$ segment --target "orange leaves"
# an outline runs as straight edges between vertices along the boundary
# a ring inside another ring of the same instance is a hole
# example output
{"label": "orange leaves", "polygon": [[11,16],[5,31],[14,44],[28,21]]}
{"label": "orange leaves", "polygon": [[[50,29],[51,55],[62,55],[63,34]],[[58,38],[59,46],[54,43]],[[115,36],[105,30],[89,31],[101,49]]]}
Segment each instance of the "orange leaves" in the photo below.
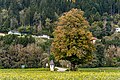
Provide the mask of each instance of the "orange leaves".
{"label": "orange leaves", "polygon": [[70,11],[65,13],[59,18],[59,22],[58,25],[63,26],[67,25],[65,26],[70,27],[76,27],[80,28],[80,27],[84,28],[88,28],[86,27],[90,25],[88,23],[83,16],[83,14],[84,12],[80,10],[76,9],[71,9]]}
{"label": "orange leaves", "polygon": [[58,24],[57,22],[57,27],[54,32],[54,40],[52,44],[53,48],[52,46],[52,51],[57,59],[63,59],[61,58],[66,57],[68,59],[67,57],[72,57],[73,55],[77,57],[75,60],[79,61],[79,59],[86,57],[86,55],[90,54],[93,51],[94,47],[91,42],[91,39],[92,35],[87,29],[88,26],[89,28],[89,24],[88,23],[83,16],[83,11],[77,9],[73,9],[68,12],[64,13],[59,19]]}

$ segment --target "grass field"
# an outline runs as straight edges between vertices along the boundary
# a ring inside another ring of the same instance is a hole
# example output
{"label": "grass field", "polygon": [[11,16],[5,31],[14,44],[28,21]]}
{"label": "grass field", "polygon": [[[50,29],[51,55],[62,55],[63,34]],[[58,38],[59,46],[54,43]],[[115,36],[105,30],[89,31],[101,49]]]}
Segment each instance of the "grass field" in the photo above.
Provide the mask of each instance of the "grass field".
{"label": "grass field", "polygon": [[72,71],[61,72],[55,72],[45,71],[41,71],[41,69],[0,69],[0,80],[120,80],[120,69],[118,68],[83,68],[79,69],[79,71],[70,72]]}

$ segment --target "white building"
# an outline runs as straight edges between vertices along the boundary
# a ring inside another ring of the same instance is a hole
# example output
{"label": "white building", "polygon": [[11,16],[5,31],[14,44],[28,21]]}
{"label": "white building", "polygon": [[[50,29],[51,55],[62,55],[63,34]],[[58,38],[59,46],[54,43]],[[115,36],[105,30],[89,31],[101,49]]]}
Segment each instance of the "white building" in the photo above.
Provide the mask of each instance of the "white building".
{"label": "white building", "polygon": [[115,32],[120,32],[120,28],[115,28]]}
{"label": "white building", "polygon": [[21,35],[21,33],[17,31],[11,30],[13,31],[9,31],[8,34],[20,35]]}
{"label": "white building", "polygon": [[7,34],[3,33],[0,33],[0,36],[5,36]]}
{"label": "white building", "polygon": [[95,37],[93,37],[92,36],[91,41],[94,45],[96,42],[96,40],[99,40]]}
{"label": "white building", "polygon": [[41,35],[43,36],[39,36],[37,37],[44,38],[50,39],[50,36],[46,35]]}
{"label": "white building", "polygon": [[39,36],[33,35],[32,36],[32,37],[37,38],[43,38],[50,39],[50,36],[46,35]]}

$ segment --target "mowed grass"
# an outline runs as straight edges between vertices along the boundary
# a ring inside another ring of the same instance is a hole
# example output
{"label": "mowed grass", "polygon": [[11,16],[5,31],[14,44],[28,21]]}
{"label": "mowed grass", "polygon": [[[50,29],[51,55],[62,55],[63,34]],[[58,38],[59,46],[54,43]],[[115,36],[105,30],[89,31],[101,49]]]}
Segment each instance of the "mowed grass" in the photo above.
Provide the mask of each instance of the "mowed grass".
{"label": "mowed grass", "polygon": [[0,80],[120,80],[120,69],[118,68],[83,68],[79,69],[79,71],[71,71],[61,72],[57,72],[55,71],[56,72],[45,71],[41,71],[41,69],[0,69]]}

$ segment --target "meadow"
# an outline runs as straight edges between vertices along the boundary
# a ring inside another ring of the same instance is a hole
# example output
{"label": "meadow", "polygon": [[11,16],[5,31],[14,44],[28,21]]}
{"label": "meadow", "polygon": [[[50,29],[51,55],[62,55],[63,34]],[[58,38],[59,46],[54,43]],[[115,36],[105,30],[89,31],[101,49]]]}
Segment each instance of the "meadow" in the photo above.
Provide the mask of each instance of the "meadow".
{"label": "meadow", "polygon": [[0,69],[0,80],[120,80],[120,69],[118,68],[82,68],[77,71],[73,71],[59,72],[54,71],[54,72],[47,71],[43,71],[40,69]]}

